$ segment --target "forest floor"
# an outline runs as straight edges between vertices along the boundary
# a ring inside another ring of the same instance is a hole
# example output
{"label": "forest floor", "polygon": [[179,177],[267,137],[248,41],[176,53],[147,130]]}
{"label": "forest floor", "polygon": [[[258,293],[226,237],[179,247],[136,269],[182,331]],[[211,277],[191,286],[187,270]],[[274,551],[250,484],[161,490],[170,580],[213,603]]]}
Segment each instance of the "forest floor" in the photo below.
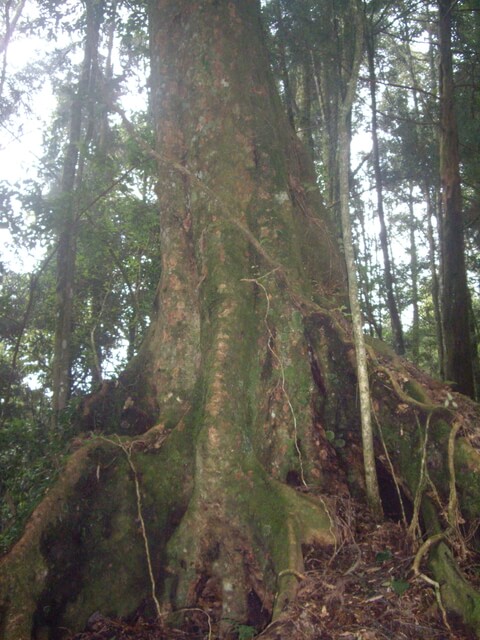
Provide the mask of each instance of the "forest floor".
{"label": "forest floor", "polygon": [[298,599],[286,609],[277,620],[260,632],[248,625],[238,625],[229,632],[218,633],[214,621],[201,609],[186,611],[182,628],[170,628],[159,622],[146,621],[140,618],[128,622],[106,618],[98,613],[91,617],[86,631],[69,637],[69,640],[212,640],[223,639],[252,640],[256,638],[263,640],[471,640],[477,637],[449,615],[446,626],[432,586],[420,578],[413,577],[412,566],[414,555],[403,526],[391,521],[378,525],[373,524],[368,516],[356,513],[355,539],[332,552],[311,548],[305,549],[305,574],[300,576]]}

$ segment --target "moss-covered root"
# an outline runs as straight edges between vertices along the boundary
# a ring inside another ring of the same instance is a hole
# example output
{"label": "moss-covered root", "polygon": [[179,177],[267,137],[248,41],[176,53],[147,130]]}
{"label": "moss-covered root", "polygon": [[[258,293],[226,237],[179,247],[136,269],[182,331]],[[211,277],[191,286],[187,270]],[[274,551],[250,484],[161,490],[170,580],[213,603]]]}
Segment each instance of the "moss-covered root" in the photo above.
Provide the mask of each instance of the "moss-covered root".
{"label": "moss-covered root", "polygon": [[470,627],[474,630],[478,638],[480,638],[480,594],[467,581],[461,573],[448,546],[444,542],[440,542],[432,551],[429,560],[429,565],[440,587],[441,600],[447,612],[455,613]]}
{"label": "moss-covered root", "polygon": [[296,597],[297,589],[299,582],[303,577],[303,563],[302,544],[318,543],[327,546],[335,546],[337,542],[337,533],[332,516],[324,503],[313,497],[299,494],[287,486],[278,484],[277,489],[284,501],[286,517],[283,533],[286,539],[287,556],[282,557],[282,548],[276,548],[273,556],[276,562],[277,586],[272,619],[276,620],[289,603]]}
{"label": "moss-covered root", "polygon": [[461,572],[450,549],[441,536],[441,528],[436,509],[434,505],[427,497],[422,500],[422,515],[428,531],[435,537],[439,534],[439,542],[433,544],[429,554],[428,565],[440,592],[441,605],[447,613],[453,613],[458,616],[470,627],[475,631],[476,635],[480,638],[480,593],[474,589]]}
{"label": "moss-covered root", "polygon": [[59,480],[33,514],[21,539],[0,564],[0,639],[5,640],[24,640],[44,634],[48,637],[57,637],[55,629],[62,627],[74,631],[81,630],[92,613],[99,610],[108,615],[123,616],[131,614],[143,601],[150,602],[155,591],[152,570],[157,577],[162,566],[165,545],[188,501],[190,494],[188,476],[191,459],[185,441],[192,438],[185,431],[174,431],[159,450],[135,452],[128,442],[100,439],[92,441],[73,454]]}
{"label": "moss-covered root", "polygon": [[168,545],[169,567],[173,577],[170,582],[172,600],[177,607],[205,605],[206,599],[220,608],[211,611],[222,626],[230,621],[252,624],[251,598],[260,602],[262,610],[276,617],[289,602],[295,598],[299,579],[303,571],[302,544],[314,542],[329,546],[335,545],[335,535],[330,517],[321,501],[301,494],[269,478],[259,469],[234,474],[235,479],[222,494],[206,495],[198,486],[182,522]]}
{"label": "moss-covered root", "polygon": [[92,455],[95,445],[91,444],[77,451],[70,459],[63,476],[34,512],[21,539],[0,562],[0,636],[5,640],[25,640],[31,637],[33,617],[38,604],[38,600],[44,588],[48,573],[47,561],[41,551],[41,539],[55,523],[61,519],[74,492],[75,487],[83,476],[88,473],[88,469],[92,464]]}

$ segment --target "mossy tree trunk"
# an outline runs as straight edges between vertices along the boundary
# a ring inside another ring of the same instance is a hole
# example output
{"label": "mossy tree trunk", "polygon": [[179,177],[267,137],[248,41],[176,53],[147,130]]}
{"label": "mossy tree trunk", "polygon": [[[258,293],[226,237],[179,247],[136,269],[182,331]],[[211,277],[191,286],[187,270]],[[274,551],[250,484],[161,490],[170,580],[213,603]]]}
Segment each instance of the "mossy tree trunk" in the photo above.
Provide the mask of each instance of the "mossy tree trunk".
{"label": "mossy tree trunk", "polygon": [[[140,608],[152,614],[190,606],[204,610],[223,638],[234,621],[262,627],[294,597],[303,565],[302,545],[311,544],[334,546],[342,541],[335,510],[342,497],[364,494],[354,350],[345,304],[346,288],[343,263],[330,222],[317,193],[311,164],[288,124],[272,82],[256,0],[221,1],[158,0],[150,6],[153,97],[157,126],[158,190],[162,235],[162,271],[151,326],[141,351],[117,383],[107,384],[83,404],[83,422],[104,430],[104,435],[89,439],[71,456],[64,474],[33,515],[22,538],[2,561],[0,577],[0,635],[6,640],[24,640],[30,637],[61,638],[64,629],[81,629],[92,612],[125,616]],[[418,427],[430,416],[431,446],[439,463],[446,460],[450,411],[434,401],[447,397],[441,386],[432,387],[432,398],[414,381],[420,374],[386,355],[375,355],[371,348],[372,404],[384,433],[384,440],[404,491],[413,497],[418,484],[424,440]],[[458,492],[466,521],[479,517],[480,458],[470,442],[466,416],[459,458]],[[458,578],[466,602],[449,604],[472,622],[479,619],[477,596]],[[442,499],[448,494],[448,475],[439,469],[434,478]]]}

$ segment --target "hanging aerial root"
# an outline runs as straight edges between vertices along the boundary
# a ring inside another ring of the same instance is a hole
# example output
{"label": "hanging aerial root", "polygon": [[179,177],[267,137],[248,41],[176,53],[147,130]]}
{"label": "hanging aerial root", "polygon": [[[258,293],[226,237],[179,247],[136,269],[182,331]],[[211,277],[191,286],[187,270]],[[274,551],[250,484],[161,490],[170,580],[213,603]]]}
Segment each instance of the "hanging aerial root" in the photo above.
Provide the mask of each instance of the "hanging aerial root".
{"label": "hanging aerial root", "polygon": [[[430,422],[433,413],[429,413],[426,421],[422,447],[422,454],[420,466],[420,473],[414,500],[414,509],[410,525],[408,529],[408,534],[411,539],[415,540],[420,537],[421,533],[419,521],[420,510],[424,491],[427,481],[428,474],[427,467],[427,450]],[[415,414],[418,429],[421,434],[421,426],[417,414]]]}
{"label": "hanging aerial root", "polygon": [[[278,364],[280,370],[281,380],[281,389],[285,398],[291,414],[294,434],[294,444],[299,463],[301,481],[304,487],[308,487],[305,479],[303,459],[299,444],[297,421],[296,415],[286,387],[285,370],[282,360],[273,347],[274,341],[274,337],[268,321],[268,317],[270,310],[270,299],[266,287],[260,282],[259,279],[243,279],[240,281],[252,283],[261,288],[265,296],[266,302],[266,309],[264,317],[264,322],[268,335],[267,345],[270,352]],[[264,278],[277,270],[275,269],[261,277]]]}

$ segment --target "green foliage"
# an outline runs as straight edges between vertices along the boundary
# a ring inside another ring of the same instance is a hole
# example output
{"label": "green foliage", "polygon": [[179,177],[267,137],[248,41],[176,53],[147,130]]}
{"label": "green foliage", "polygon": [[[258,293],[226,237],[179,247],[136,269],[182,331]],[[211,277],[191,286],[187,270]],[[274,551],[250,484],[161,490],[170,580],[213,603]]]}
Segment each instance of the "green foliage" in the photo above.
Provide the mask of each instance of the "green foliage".
{"label": "green foliage", "polygon": [[383,564],[385,562],[389,561],[393,558],[392,554],[390,550],[387,549],[376,553],[375,557],[375,561],[379,564]]}
{"label": "green foliage", "polygon": [[257,635],[258,631],[253,627],[249,625],[241,624],[233,621],[231,625],[231,629],[233,633],[237,634],[237,640],[251,640]]}
{"label": "green foliage", "polygon": [[337,438],[337,436],[334,431],[328,430],[325,433],[327,439],[335,448],[340,449],[344,448],[346,444],[345,440],[341,433]]}
{"label": "green foliage", "polygon": [[[66,442],[72,434],[67,431],[51,434],[45,421],[17,417],[11,420],[0,429],[0,553],[6,552],[19,536],[27,519],[57,476],[63,464]],[[48,419],[48,412],[42,418]]]}
{"label": "green foliage", "polygon": [[248,625],[238,625],[237,629],[236,630],[238,633],[238,640],[250,640],[255,637],[256,633],[257,635],[257,631],[255,628]]}
{"label": "green foliage", "polygon": [[[389,586],[395,594],[401,597],[411,586],[409,582],[402,578],[397,578],[393,577],[389,582],[384,583],[384,586]],[[385,563],[391,563],[394,559],[392,552],[388,549],[384,549],[384,550],[377,552],[375,556],[375,562],[380,565],[382,565]]]}
{"label": "green foliage", "polygon": [[[62,192],[62,173],[70,139],[72,105],[79,87],[78,55],[86,30],[86,3],[53,3],[47,0],[30,9],[19,23],[15,37],[41,37],[46,54],[22,70],[10,75],[8,65],[0,97],[0,112],[15,126],[40,87],[50,82],[58,103],[44,131],[44,156],[37,161],[36,174],[14,185],[4,181],[0,184],[0,226],[8,232],[12,251],[18,258],[0,264],[0,534],[0,549],[6,549],[17,536],[27,517],[60,469],[76,409],[75,399],[61,415],[57,431],[52,432],[50,422],[52,351],[56,320],[56,258],[58,233],[67,209],[73,208],[75,218],[76,248],[75,301],[72,346],[72,392],[75,397],[91,390],[105,376],[114,376],[137,351],[148,323],[160,271],[158,212],[154,192],[156,165],[108,112],[107,102],[121,100],[125,80],[137,77],[146,91],[147,47],[146,11],[143,3],[126,3],[128,11],[107,0],[94,4],[93,12],[100,26],[98,50],[90,52],[96,59],[81,124],[78,170],[74,192]],[[139,135],[153,147],[153,127],[143,101],[131,118]],[[109,57],[114,26],[121,45],[115,54],[123,66],[123,74],[115,78]],[[29,251],[39,257],[30,274],[22,263]]]}
{"label": "green foliage", "polygon": [[392,591],[397,595],[401,597],[410,587],[411,586],[409,582],[402,579],[392,579],[391,584]]}

